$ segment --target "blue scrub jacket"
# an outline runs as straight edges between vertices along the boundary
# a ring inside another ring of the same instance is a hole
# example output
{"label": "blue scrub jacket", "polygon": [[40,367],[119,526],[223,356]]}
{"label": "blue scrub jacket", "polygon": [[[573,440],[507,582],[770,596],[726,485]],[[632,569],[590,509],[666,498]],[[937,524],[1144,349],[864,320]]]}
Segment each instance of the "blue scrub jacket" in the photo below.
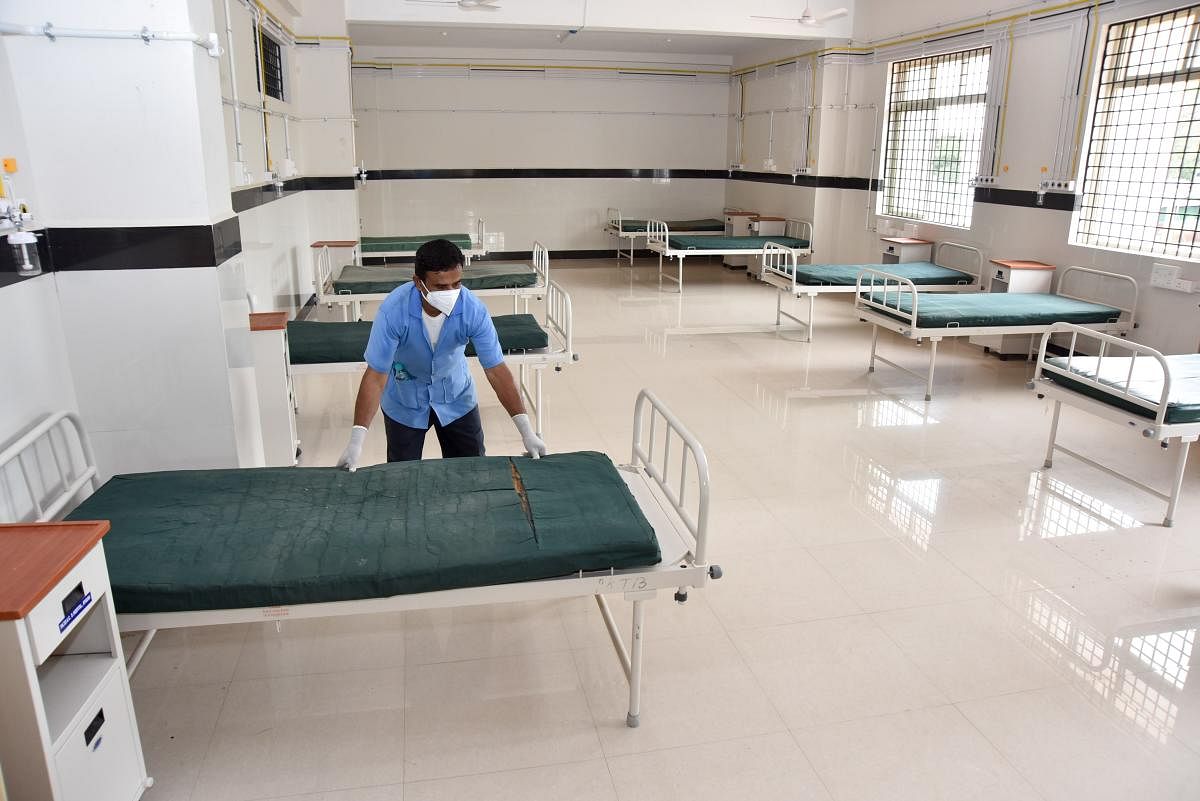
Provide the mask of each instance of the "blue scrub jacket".
{"label": "blue scrub jacket", "polygon": [[468,340],[472,340],[481,366],[488,370],[504,361],[494,325],[485,305],[467,289],[462,289],[458,301],[443,325],[436,348],[431,347],[421,316],[423,312],[420,293],[412,281],[392,290],[383,302],[372,325],[364,359],[371,369],[390,375],[380,404],[384,413],[394,420],[412,428],[428,429],[431,408],[442,425],[450,424],[477,406],[477,396],[464,353]]}

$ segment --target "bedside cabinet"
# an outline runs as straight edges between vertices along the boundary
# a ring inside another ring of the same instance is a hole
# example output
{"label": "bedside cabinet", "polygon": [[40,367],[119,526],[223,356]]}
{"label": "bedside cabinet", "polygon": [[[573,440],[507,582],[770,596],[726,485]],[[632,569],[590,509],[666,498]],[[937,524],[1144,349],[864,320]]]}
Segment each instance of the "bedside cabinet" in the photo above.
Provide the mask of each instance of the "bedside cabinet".
{"label": "bedside cabinet", "polygon": [[918,262],[931,260],[933,242],[926,240],[908,237],[881,237],[882,263],[889,264]]}
{"label": "bedside cabinet", "polygon": [[[987,291],[1003,293],[1050,293],[1055,266],[1037,261],[1028,260],[992,259]],[[1002,357],[1009,355],[1028,356],[1034,335],[1003,335],[971,336],[968,341]]]}
{"label": "bedside cabinet", "polygon": [[110,527],[106,521],[0,525],[0,761],[8,797],[22,801],[136,801],[153,782],[147,775],[111,595],[101,539]]}

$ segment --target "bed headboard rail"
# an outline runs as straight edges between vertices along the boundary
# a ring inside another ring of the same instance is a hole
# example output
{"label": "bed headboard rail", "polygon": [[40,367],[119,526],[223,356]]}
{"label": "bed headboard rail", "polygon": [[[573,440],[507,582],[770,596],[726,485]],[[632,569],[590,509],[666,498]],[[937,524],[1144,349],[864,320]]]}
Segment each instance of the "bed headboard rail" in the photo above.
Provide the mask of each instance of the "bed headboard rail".
{"label": "bed headboard rail", "polygon": [[622,231],[623,221],[620,210],[615,207],[608,207],[606,213],[607,221],[607,225],[612,226],[616,231]]}
{"label": "bed headboard rail", "polygon": [[[1165,356],[1154,348],[1119,337],[1070,323],[1055,323],[1042,337],[1032,386],[1046,374],[1055,374],[1069,379],[1107,397],[1113,397],[1142,408],[1153,414],[1155,425],[1163,426],[1171,392],[1171,374]],[[1145,380],[1148,374],[1162,376],[1162,386],[1159,399],[1149,400],[1131,392],[1134,380]],[[1054,364],[1047,361],[1047,348],[1054,334],[1067,334],[1065,363]],[[1087,365],[1095,358],[1094,370],[1085,374],[1074,368],[1075,359],[1083,359]],[[1149,437],[1152,433],[1148,428],[1144,433]],[[1113,365],[1106,371],[1106,365]]]}
{"label": "bed headboard rail", "polygon": [[[944,240],[937,243],[934,252],[933,261],[936,265],[968,273],[974,276],[977,284],[982,282],[984,259],[982,251],[978,248],[966,244],[948,240]],[[947,263],[945,250],[957,255],[951,256],[951,262],[963,261],[960,263]]]}
{"label": "bed headboard rail", "polygon": [[768,240],[764,245],[761,257],[761,264],[764,271],[779,275],[790,280],[794,289],[796,285],[796,267],[798,263],[798,255],[796,250]]}
{"label": "bed headboard rail", "polygon": [[550,282],[547,287],[545,310],[547,329],[557,333],[563,342],[567,353],[571,354],[573,358],[577,358],[573,349],[573,309],[570,295],[558,283]]}
{"label": "bed headboard rail", "polygon": [[[911,326],[917,327],[919,294],[915,285],[909,279],[879,270],[867,268],[860,272],[856,281],[855,300],[855,307],[861,309],[875,309],[886,314],[906,320]],[[901,299],[905,294],[910,298],[911,309],[906,311],[900,307]]]}
{"label": "bed headboard rail", "polygon": [[668,226],[662,220],[649,219],[647,222],[646,231],[648,247],[653,243],[658,245],[665,249],[668,246],[669,234]]}
{"label": "bed headboard rail", "polygon": [[60,411],[48,415],[12,443],[0,453],[0,520],[7,522],[45,522],[57,519],[85,489],[94,490],[98,486],[97,471],[93,454],[79,417],[72,412]]}
{"label": "bed headboard rail", "polygon": [[[695,540],[694,558],[698,565],[706,564],[709,496],[710,490],[709,467],[703,447],[695,437],[649,389],[642,389],[636,399],[634,412],[632,465],[641,467],[657,484]],[[695,500],[688,495],[689,487],[694,487]],[[672,456],[673,443],[677,448],[674,460]]]}
{"label": "bed headboard rail", "polygon": [[[1068,266],[1061,273],[1056,291],[1058,295],[1082,301],[1112,306],[1120,310],[1130,329],[1135,327],[1139,288],[1132,276],[1077,266]],[[1074,294],[1067,291],[1070,278],[1090,278],[1092,286],[1096,289],[1095,294]],[[1113,299],[1114,294],[1118,299]]]}
{"label": "bed headboard rail", "polygon": [[538,276],[539,283],[545,286],[549,284],[550,259],[549,252],[546,246],[539,241],[535,241],[533,247],[533,267]]}

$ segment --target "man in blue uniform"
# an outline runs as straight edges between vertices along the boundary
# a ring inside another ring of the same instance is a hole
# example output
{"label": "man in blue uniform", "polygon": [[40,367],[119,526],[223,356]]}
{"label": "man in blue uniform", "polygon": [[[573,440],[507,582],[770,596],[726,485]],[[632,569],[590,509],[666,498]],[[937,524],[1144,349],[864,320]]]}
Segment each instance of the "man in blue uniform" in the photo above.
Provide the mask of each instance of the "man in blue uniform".
{"label": "man in blue uniform", "polygon": [[429,426],[435,429],[444,458],[485,455],[484,440],[475,388],[463,350],[470,339],[486,377],[520,433],[527,453],[534,458],[546,455],[546,445],[534,431],[512,374],[504,361],[494,325],[484,304],[461,284],[464,259],[460,248],[445,238],[424,243],[415,254],[415,280],[394,289],[382,303],[373,323],[364,357],[368,366],[359,385],[349,443],[336,465],[354,472],[359,464],[365,435],[378,407],[384,412],[388,462],[420,459]]}

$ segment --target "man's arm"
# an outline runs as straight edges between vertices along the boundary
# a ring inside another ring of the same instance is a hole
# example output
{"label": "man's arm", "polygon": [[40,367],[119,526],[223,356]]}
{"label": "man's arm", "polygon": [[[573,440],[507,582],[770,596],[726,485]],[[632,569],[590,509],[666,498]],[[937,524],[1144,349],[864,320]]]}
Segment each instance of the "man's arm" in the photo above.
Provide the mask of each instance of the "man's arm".
{"label": "man's arm", "polygon": [[[387,374],[367,367],[360,382],[354,410],[354,425],[369,428],[371,423],[380,404],[380,400],[388,378]],[[510,373],[509,378],[510,384],[512,380]]]}
{"label": "man's arm", "polygon": [[491,368],[484,368],[485,375],[502,405],[511,417],[521,437],[527,454],[536,459],[547,454],[546,444],[534,430],[511,372],[505,363],[502,361]]}
{"label": "man's arm", "polygon": [[[501,404],[511,417],[527,412],[513,376],[507,365],[503,361],[495,366],[484,370],[485,375]],[[356,404],[356,425],[357,423],[357,406]],[[362,391],[360,387],[360,404]]]}

